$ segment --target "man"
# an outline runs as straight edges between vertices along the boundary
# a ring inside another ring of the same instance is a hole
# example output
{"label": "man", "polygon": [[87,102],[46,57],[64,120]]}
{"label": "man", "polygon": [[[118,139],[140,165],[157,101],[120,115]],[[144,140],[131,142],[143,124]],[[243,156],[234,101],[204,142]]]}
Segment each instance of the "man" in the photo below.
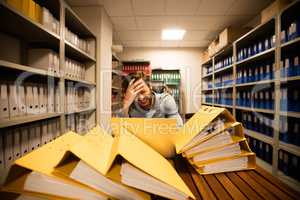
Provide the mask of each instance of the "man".
{"label": "man", "polygon": [[131,117],[154,118],[175,118],[177,121],[177,126],[179,127],[183,125],[182,119],[178,112],[178,108],[174,99],[169,93],[165,93],[159,94],[154,92],[148,84],[144,80],[143,76],[139,76],[130,81],[127,87],[126,92],[124,96],[123,102],[122,117]]}

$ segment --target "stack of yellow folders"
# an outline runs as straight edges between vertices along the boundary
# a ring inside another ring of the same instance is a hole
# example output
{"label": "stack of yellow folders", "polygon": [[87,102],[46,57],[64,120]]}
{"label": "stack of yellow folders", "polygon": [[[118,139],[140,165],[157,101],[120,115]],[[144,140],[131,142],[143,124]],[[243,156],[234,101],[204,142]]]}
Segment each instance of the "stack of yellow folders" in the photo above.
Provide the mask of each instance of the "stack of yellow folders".
{"label": "stack of yellow folders", "polygon": [[6,195],[12,193],[22,194],[24,196],[44,197],[47,199],[133,199],[135,200],[150,199],[149,193],[153,193],[171,199],[182,199],[194,198],[192,193],[180,177],[170,162],[152,148],[125,129],[121,128],[122,131],[120,135],[114,137],[107,133],[99,127],[95,127],[83,137],[70,131],[62,136],[17,160],[11,169],[2,190]]}
{"label": "stack of yellow folders", "polygon": [[207,174],[250,169],[255,168],[255,154],[250,149],[244,136],[242,124],[235,121],[233,117],[226,109],[206,106],[203,106],[189,121],[185,123],[183,127],[176,129],[176,121],[173,119],[149,119],[127,118],[112,118],[112,125],[115,136],[120,134],[120,127],[123,127],[155,149],[165,157],[173,157],[176,153],[180,154],[190,162],[200,174]]}

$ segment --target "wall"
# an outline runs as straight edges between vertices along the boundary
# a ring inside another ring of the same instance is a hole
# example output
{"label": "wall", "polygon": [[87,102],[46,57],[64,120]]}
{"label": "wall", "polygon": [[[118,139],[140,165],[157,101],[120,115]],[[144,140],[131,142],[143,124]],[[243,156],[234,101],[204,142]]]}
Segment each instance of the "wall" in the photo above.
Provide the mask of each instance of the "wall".
{"label": "wall", "polygon": [[106,12],[102,6],[75,6],[77,7],[72,7],[77,14],[81,17],[95,34],[97,38],[97,45],[96,43],[97,50],[96,54],[97,60],[97,70],[96,79],[98,88],[97,95],[97,108],[99,108],[97,112],[97,123],[106,129],[110,128],[111,112],[111,77],[112,55],[111,49],[112,43],[112,32],[113,30],[111,21]]}
{"label": "wall", "polygon": [[152,69],[160,68],[167,69],[180,69],[181,73],[181,88],[184,95],[184,103],[183,107],[186,113],[191,113],[195,112],[199,109],[201,97],[200,95],[201,89],[201,52],[204,50],[200,48],[141,48],[133,47],[131,48],[124,48],[124,51],[118,55],[121,60],[133,60],[138,59],[147,60],[151,62]]}

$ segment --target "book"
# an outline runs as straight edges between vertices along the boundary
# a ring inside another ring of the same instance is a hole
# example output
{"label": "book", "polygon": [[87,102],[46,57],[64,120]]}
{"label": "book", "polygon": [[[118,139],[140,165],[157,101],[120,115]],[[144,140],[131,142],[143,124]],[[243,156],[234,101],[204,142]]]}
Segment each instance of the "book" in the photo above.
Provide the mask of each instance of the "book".
{"label": "book", "polygon": [[202,141],[199,141],[199,144],[187,150],[182,153],[183,157],[190,157],[205,150],[208,151],[212,149],[221,147],[225,145],[240,141],[245,139],[243,135],[243,129],[241,124],[239,123],[232,123],[229,128],[224,131],[221,132],[216,134],[212,134],[205,138],[204,137]]}
{"label": "book", "polygon": [[[10,182],[5,188],[9,191],[18,191],[16,192],[25,191],[38,193],[45,194],[50,194],[51,196],[62,197],[66,197],[76,199],[108,199],[103,196],[95,192],[89,191],[83,188],[79,187],[75,185],[72,185],[59,178],[55,177],[48,176],[38,172],[33,171],[22,176],[15,181]],[[19,188],[16,190],[14,189]]]}
{"label": "book", "polygon": [[241,149],[239,143],[235,143],[227,146],[223,148],[218,149],[213,151],[209,151],[201,153],[198,154],[191,158],[194,163],[202,162],[206,162],[205,161],[222,157],[228,157],[238,155],[241,153]]}
{"label": "book", "polygon": [[196,171],[201,174],[208,174],[217,173],[228,172],[244,170],[253,169],[255,166],[255,154],[253,153],[250,153],[238,156],[237,156],[230,159],[215,161],[217,162],[212,162],[199,166],[195,166]]}
{"label": "book", "polygon": [[70,160],[60,166],[56,167],[56,169],[54,173],[60,175],[68,177],[75,181],[77,181],[90,187],[103,192],[115,199],[128,199],[137,200],[150,199],[149,195],[143,192],[134,189],[125,185],[121,181],[121,177],[120,173],[121,169],[121,164],[115,163],[107,174],[103,175],[93,168],[91,167],[83,161],[78,159]]}
{"label": "book", "polygon": [[132,187],[143,190],[149,192],[157,194],[157,195],[171,199],[184,200],[188,198],[188,196],[184,193],[175,189],[175,188],[151,176],[137,168],[127,162],[123,162],[121,170],[122,182]]}

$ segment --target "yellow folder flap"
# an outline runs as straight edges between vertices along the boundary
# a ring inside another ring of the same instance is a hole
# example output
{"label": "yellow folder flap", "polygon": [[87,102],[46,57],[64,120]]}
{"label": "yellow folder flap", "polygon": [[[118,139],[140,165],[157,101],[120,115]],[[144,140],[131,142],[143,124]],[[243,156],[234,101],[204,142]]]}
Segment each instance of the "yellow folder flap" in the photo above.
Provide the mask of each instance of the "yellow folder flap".
{"label": "yellow folder flap", "polygon": [[31,170],[46,174],[51,174],[51,173],[53,169],[62,158],[64,155],[65,151],[67,151],[74,144],[81,140],[82,136],[72,132],[68,132],[49,143],[31,152],[15,161],[15,164]]}
{"label": "yellow folder flap", "polygon": [[22,1],[20,0],[6,0],[6,3],[10,6],[14,8],[19,11],[23,10],[22,9]]}
{"label": "yellow folder flap", "polygon": [[174,138],[176,137],[177,131],[176,123],[176,119],[158,118],[112,118],[111,123],[112,131],[115,136],[120,135],[120,127],[126,128],[129,131],[134,135],[157,151],[165,157],[169,158],[175,156]]}
{"label": "yellow folder flap", "polygon": [[69,149],[69,152],[66,152],[64,157],[61,160],[58,165],[61,165],[64,161],[66,158],[67,160],[70,155],[70,153],[73,154],[80,159],[102,174],[106,174],[111,166],[111,164],[115,158],[116,156],[116,152],[115,155],[112,151],[115,142],[116,142],[112,136],[106,133],[102,134],[98,133],[91,133],[91,132],[83,137],[82,137],[81,141],[74,145]]}
{"label": "yellow folder flap", "polygon": [[233,122],[235,121],[231,114],[225,109],[223,108],[204,106],[202,106],[200,110],[196,113],[195,113],[191,119],[185,123],[183,127],[179,129],[179,133],[177,135],[175,144],[176,150],[177,153],[181,153],[183,148],[196,136],[205,128],[215,119],[219,116],[220,117],[225,118],[227,122]]}
{"label": "yellow folder flap", "polygon": [[192,193],[183,181],[171,164],[161,155],[149,146],[130,133],[127,129],[121,127],[120,135],[118,136],[119,140],[118,150],[120,155],[126,160],[133,165],[146,173],[167,184],[170,185],[194,199],[195,199]]}

